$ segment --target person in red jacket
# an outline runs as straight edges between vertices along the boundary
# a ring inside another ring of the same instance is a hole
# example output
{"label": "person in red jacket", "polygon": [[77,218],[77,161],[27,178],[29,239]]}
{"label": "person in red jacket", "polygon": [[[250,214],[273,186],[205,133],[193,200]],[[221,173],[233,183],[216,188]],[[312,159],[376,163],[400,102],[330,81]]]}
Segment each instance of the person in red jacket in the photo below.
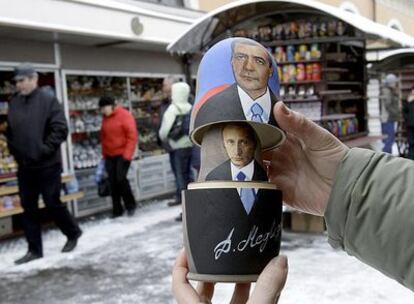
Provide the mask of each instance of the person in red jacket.
{"label": "person in red jacket", "polygon": [[113,218],[120,216],[124,213],[124,208],[121,202],[121,197],[128,215],[131,216],[135,213],[136,203],[129,183],[127,179],[127,173],[137,145],[138,137],[137,129],[134,117],[125,109],[121,106],[115,106],[115,100],[111,97],[105,96],[99,99],[99,106],[104,118],[102,123],[101,132],[102,155],[105,160],[105,165],[109,178],[110,183],[113,208]]}

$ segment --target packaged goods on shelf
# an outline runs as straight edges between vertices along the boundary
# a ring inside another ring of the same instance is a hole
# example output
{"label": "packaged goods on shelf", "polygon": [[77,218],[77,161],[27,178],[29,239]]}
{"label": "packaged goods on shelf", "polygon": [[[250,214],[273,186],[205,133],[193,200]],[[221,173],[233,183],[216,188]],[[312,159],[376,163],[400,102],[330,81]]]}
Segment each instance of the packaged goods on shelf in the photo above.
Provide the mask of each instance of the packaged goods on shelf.
{"label": "packaged goods on shelf", "polygon": [[165,108],[164,99],[165,98],[162,92],[162,88],[163,78],[140,78],[130,77],[131,91],[131,110],[137,122],[139,133],[139,149],[143,152],[159,151],[161,148],[158,143],[157,138],[157,134],[161,121],[160,113],[161,111],[161,106]]}
{"label": "packaged goods on shelf", "polygon": [[328,37],[343,36],[349,34],[349,29],[343,21],[339,20],[335,20],[328,18],[311,18],[308,20],[304,19],[300,20],[294,20],[286,22],[274,22],[257,26],[256,28],[247,29],[241,28],[236,29],[234,32],[234,37],[246,37],[263,42],[300,39],[319,38]]}
{"label": "packaged goods on shelf", "polygon": [[321,102],[299,102],[295,103],[288,103],[288,105],[291,109],[304,115],[308,118],[315,121],[320,121],[321,117],[322,110],[322,106]]}
{"label": "packaged goods on shelf", "polygon": [[70,119],[70,127],[71,133],[96,132],[99,132],[101,127],[102,121],[102,115],[97,113],[79,112],[77,113],[72,113]]}
{"label": "packaged goods on shelf", "polygon": [[[335,135],[345,139],[353,135],[362,135],[367,133],[366,109],[364,105],[366,71],[364,55],[365,49],[361,33],[354,28],[348,26],[343,22],[332,17],[316,16],[308,17],[302,13],[268,15],[242,24],[245,28],[239,27],[235,29],[234,36],[248,37],[258,41],[268,48],[278,64],[278,74],[280,82],[279,97],[292,109],[302,113],[309,118],[317,121]],[[326,121],[322,119],[332,114],[340,115],[354,113],[353,117],[330,119]]]}
{"label": "packaged goods on shelf", "polygon": [[349,117],[351,118],[335,119],[328,119],[324,121],[322,121],[322,126],[324,127],[333,134],[339,138],[349,136],[358,133],[358,120],[354,117]]}
{"label": "packaged goods on shelf", "polygon": [[19,195],[15,194],[16,195],[11,195],[1,196],[0,199],[0,213],[3,212],[12,210],[20,207],[21,206],[20,201]]}
{"label": "packaged goods on shelf", "polygon": [[73,147],[73,160],[75,169],[81,169],[93,167],[96,167],[102,157],[101,150],[101,146],[100,146],[98,138],[90,138],[82,140],[76,142]]}
{"label": "packaged goods on shelf", "polygon": [[99,111],[99,99],[105,95],[113,97],[118,104],[129,107],[127,84],[126,77],[98,76],[67,75],[68,99],[70,114],[70,129],[72,136],[73,149],[72,149],[74,169],[82,169],[95,167],[102,157],[99,137],[99,133],[102,122],[102,115]]}
{"label": "packaged goods on shelf", "polygon": [[7,141],[4,135],[0,135],[0,176],[18,172],[17,171],[17,164],[14,158],[10,153],[7,143]]}

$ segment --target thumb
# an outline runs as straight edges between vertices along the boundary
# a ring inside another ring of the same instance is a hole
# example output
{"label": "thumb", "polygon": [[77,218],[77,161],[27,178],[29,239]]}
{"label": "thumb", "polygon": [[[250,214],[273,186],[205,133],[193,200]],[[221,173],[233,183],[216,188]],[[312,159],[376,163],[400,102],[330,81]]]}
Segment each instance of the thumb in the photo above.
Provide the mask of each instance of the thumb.
{"label": "thumb", "polygon": [[325,149],[333,145],[337,145],[339,141],[325,129],[321,127],[301,114],[287,108],[283,102],[277,102],[274,107],[273,112],[276,120],[280,127],[285,131],[292,134],[303,142],[305,146],[312,150],[316,150]]}
{"label": "thumb", "polygon": [[272,259],[265,268],[260,275],[251,296],[250,297],[248,303],[273,304],[278,299],[287,279],[288,269],[287,256],[279,256]]}

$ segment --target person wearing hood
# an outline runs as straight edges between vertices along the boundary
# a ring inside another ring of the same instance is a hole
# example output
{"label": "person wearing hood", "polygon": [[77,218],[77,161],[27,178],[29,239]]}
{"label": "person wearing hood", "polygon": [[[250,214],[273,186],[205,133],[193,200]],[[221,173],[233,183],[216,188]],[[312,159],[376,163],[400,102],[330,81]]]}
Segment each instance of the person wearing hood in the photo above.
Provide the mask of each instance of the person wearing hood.
{"label": "person wearing hood", "polygon": [[170,158],[171,166],[175,168],[176,190],[177,201],[181,204],[181,191],[185,189],[190,181],[190,171],[192,148],[192,143],[188,134],[183,134],[178,138],[172,139],[170,133],[174,126],[177,117],[186,115],[190,115],[192,106],[189,102],[190,90],[190,86],[184,82],[179,82],[172,85],[172,102],[164,113],[159,131],[159,137],[163,142],[167,142],[171,148],[172,157]]}
{"label": "person wearing hood", "polygon": [[397,90],[398,80],[397,76],[393,74],[388,74],[385,78],[384,85],[381,90],[380,103],[380,116],[382,133],[385,137],[383,140],[384,145],[383,152],[392,153],[392,147],[394,143],[395,139],[395,123],[399,120],[400,112],[399,102],[399,98]]}
{"label": "person wearing hood", "polygon": [[104,118],[102,122],[101,133],[102,154],[105,161],[105,165],[109,178],[113,208],[113,217],[121,216],[124,212],[124,208],[120,201],[122,197],[128,216],[132,216],[135,212],[136,206],[136,202],[127,177],[128,170],[136,148],[138,140],[138,134],[135,120],[131,113],[121,106],[116,106],[113,97],[105,96],[99,99],[99,106]]}
{"label": "person wearing hood", "polygon": [[412,86],[411,90],[403,107],[403,112],[406,129],[407,134],[408,150],[407,158],[414,160],[414,86]]}

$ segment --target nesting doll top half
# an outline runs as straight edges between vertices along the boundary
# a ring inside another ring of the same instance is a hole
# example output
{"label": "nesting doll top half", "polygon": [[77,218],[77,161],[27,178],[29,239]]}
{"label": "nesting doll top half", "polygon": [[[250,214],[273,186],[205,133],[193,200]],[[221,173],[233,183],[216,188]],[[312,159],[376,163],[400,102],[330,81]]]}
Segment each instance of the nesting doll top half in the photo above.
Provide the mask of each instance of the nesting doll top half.
{"label": "nesting doll top half", "polygon": [[279,93],[279,82],[276,63],[272,56],[265,47],[253,40],[245,38],[230,38],[221,41],[208,50],[203,57],[198,70],[196,99],[192,113],[190,129],[192,141],[201,146],[201,162],[200,179],[205,180],[213,168],[226,160],[234,164],[231,156],[231,152],[226,145],[227,138],[232,142],[241,136],[251,140],[255,161],[261,164],[261,152],[275,148],[282,143],[285,138],[285,133],[277,126],[272,110]]}

